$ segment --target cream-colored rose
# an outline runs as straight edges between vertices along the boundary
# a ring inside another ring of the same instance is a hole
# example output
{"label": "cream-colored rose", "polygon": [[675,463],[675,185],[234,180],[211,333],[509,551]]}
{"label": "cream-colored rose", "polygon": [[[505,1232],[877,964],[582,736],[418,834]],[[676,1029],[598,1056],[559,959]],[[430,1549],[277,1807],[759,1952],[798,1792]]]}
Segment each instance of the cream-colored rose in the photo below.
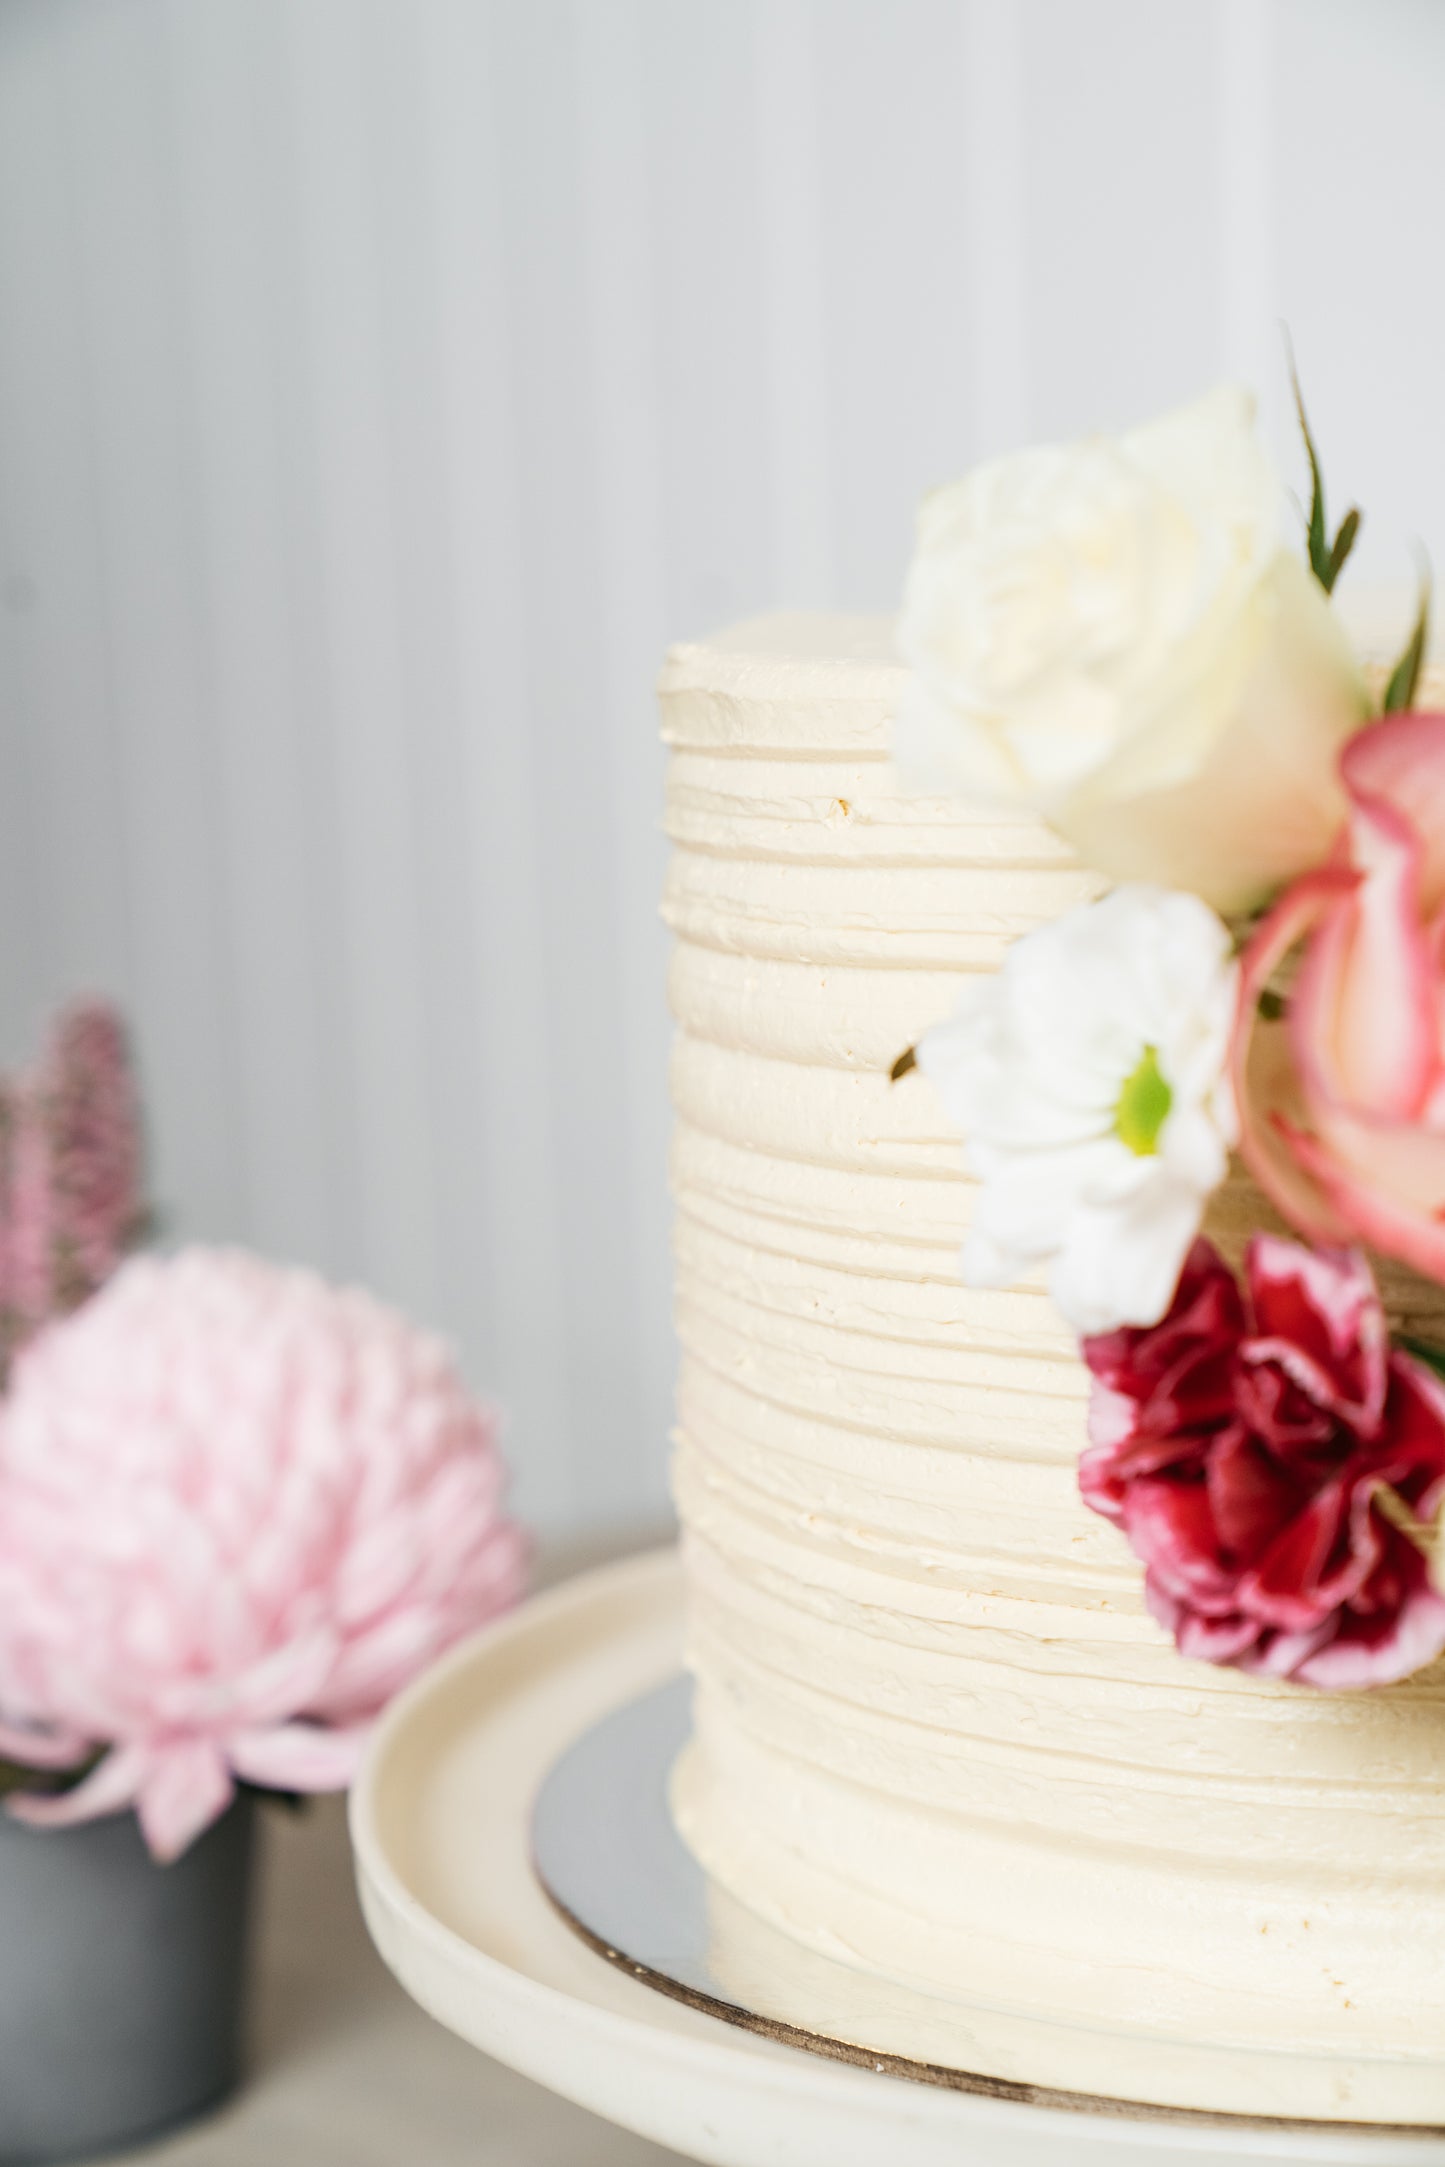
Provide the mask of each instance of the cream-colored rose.
{"label": "cream-colored rose", "polygon": [[1324,854],[1345,813],[1335,765],[1340,744],[1364,719],[1365,697],[1351,653],[1322,588],[1281,542],[1281,488],[1256,438],[1249,394],[1225,385],[1191,406],[1122,437],[1034,449],[990,463],[924,502],[898,630],[899,649],[914,675],[895,722],[894,759],[906,781],[920,789],[1038,810],[1087,860],[1112,877],[1192,889],[1224,911],[1248,906]]}

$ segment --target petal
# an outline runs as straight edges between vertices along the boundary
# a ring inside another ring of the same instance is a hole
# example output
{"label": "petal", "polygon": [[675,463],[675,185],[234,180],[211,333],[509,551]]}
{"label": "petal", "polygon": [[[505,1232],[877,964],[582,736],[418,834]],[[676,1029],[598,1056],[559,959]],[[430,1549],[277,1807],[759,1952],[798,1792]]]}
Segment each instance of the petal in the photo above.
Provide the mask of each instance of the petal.
{"label": "petal", "polygon": [[1288,1631],[1309,1631],[1320,1624],[1326,1614],[1344,1604],[1362,1587],[1378,1560],[1378,1545],[1369,1515],[1356,1515],[1354,1485],[1339,1477],[1322,1488],[1273,1540],[1252,1570],[1240,1577],[1238,1595],[1239,1606],[1261,1621]]}
{"label": "petal", "polygon": [[1027,779],[984,720],[953,705],[915,673],[907,683],[893,721],[891,750],[894,767],[905,790],[946,797],[961,795],[985,802],[1006,802],[1017,798],[1027,789]]}
{"label": "petal", "polygon": [[1318,1251],[1268,1234],[1251,1240],[1246,1254],[1246,1273],[1256,1329],[1240,1351],[1246,1363],[1276,1362],[1316,1404],[1336,1414],[1352,1428],[1373,1435],[1385,1405],[1389,1334],[1370,1266],[1357,1251]]}
{"label": "petal", "polygon": [[1412,1674],[1445,1652],[1445,1598],[1424,1583],[1406,1601],[1393,1618],[1365,1621],[1348,1620],[1340,1632],[1293,1673],[1302,1682],[1329,1691],[1391,1684]]}
{"label": "petal", "polygon": [[60,1828],[111,1815],[133,1804],[149,1769],[149,1755],[139,1746],[118,1746],[112,1749],[80,1784],[59,1794],[16,1792],[7,1797],[6,1808],[12,1817],[36,1828]]}
{"label": "petal", "polygon": [[1258,1622],[1235,1612],[1216,1619],[1188,1609],[1181,1609],[1175,1636],[1180,1653],[1190,1659],[1207,1661],[1217,1665],[1247,1667],[1247,1658],[1260,1645],[1261,1633]]}
{"label": "petal", "polygon": [[1339,1615],[1333,1613],[1309,1628],[1292,1631],[1265,1630],[1260,1632],[1255,1647],[1236,1660],[1236,1667],[1249,1674],[1291,1680],[1299,1678],[1301,1667],[1336,1637],[1339,1627]]}
{"label": "petal", "polygon": [[0,1723],[0,1756],[26,1769],[45,1770],[64,1770],[76,1767],[95,1750],[94,1743],[72,1733],[43,1731],[26,1726]]}
{"label": "petal", "polygon": [[1081,1455],[1078,1467],[1079,1491],[1085,1503],[1105,1517],[1122,1523],[1130,1487],[1138,1478],[1170,1471],[1192,1477],[1203,1470],[1208,1445],[1198,1437],[1177,1429],[1158,1431],[1137,1427],[1137,1405],[1096,1382],[1091,1403],[1090,1432],[1096,1441]]}
{"label": "petal", "polygon": [[1346,815],[1346,799],[1338,775],[1337,750],[1365,718],[1365,706],[1351,659],[1327,601],[1302,565],[1283,550],[1258,584],[1248,615],[1218,655],[1202,654],[1182,698],[1177,685],[1167,712],[1147,713],[1113,760],[1050,816],[1086,862],[1125,880],[1156,878],[1197,893],[1224,912],[1248,908],[1327,855]]}
{"label": "petal", "polygon": [[1161,1321],[1173,1301],[1202,1216],[1203,1200],[1199,1192],[1178,1181],[1156,1162],[1157,1170],[1130,1195],[1120,1201],[1081,1209],[1072,1218],[1050,1276],[1050,1289],[1058,1309],[1080,1334],[1087,1336],[1104,1333],[1124,1324],[1151,1326]]}
{"label": "petal", "polygon": [[1216,1616],[1232,1615],[1239,1607],[1234,1598],[1235,1576],[1222,1556],[1207,1489],[1201,1481],[1183,1482],[1166,1477],[1142,1477],[1130,1486],[1123,1505],[1124,1527],[1131,1545],[1162,1589],[1189,1607]]}
{"label": "petal", "polygon": [[1348,1245],[1356,1231],[1334,1205],[1315,1174],[1303,1166],[1293,1144],[1309,1124],[1286,1025],[1259,1019],[1259,1000],[1284,959],[1329,913],[1347,905],[1359,881],[1352,871],[1336,868],[1309,875],[1295,883],[1259,926],[1241,958],[1239,998],[1232,1053],[1232,1079],[1240,1123],[1240,1150],[1252,1174],[1283,1216],[1311,1240],[1326,1245]]}
{"label": "petal", "polygon": [[1255,1440],[1240,1429],[1221,1438],[1210,1452],[1205,1467],[1213,1521],[1221,1542],[1240,1563],[1254,1560],[1272,1543],[1283,1527],[1299,1510],[1306,1493]]}
{"label": "petal", "polygon": [[1419,870],[1421,906],[1425,915],[1433,915],[1445,899],[1445,714],[1418,712],[1388,716],[1355,734],[1341,757],[1341,776],[1352,799],[1387,805],[1405,814],[1416,832],[1422,849]]}
{"label": "petal", "polygon": [[1097,1146],[1082,1150],[1009,1152],[992,1155],[988,1175],[975,1198],[968,1233],[1020,1257],[1036,1259],[1052,1253],[1064,1237],[1082,1185],[1097,1171]]}
{"label": "petal", "polygon": [[1126,1327],[1085,1338],[1081,1351],[1094,1378],[1112,1391],[1141,1404],[1141,1419],[1157,1435],[1185,1428],[1198,1431],[1229,1421],[1234,1407],[1233,1360],[1245,1323],[1242,1301],[1232,1273],[1209,1241],[1197,1238],[1189,1249],[1170,1310],[1159,1325],[1149,1328]]}
{"label": "petal", "polygon": [[[1445,1205],[1440,1192],[1445,1170],[1445,1137],[1414,1127],[1377,1137],[1376,1171],[1359,1168],[1330,1145],[1337,1137],[1357,1151],[1360,1141],[1356,1125],[1337,1118],[1330,1125],[1331,1135],[1323,1140],[1301,1132],[1290,1132],[1289,1145],[1296,1168],[1313,1181],[1336,1226],[1345,1229],[1345,1239],[1358,1239],[1438,1282],[1445,1282]],[[1416,1168],[1415,1181],[1409,1182],[1408,1168]],[[1379,1177],[1388,1169],[1388,1187]]]}
{"label": "petal", "polygon": [[1145,1596],[1148,1613],[1173,1636],[1181,1653],[1191,1658],[1222,1664],[1234,1664],[1260,1638],[1258,1624],[1231,1611],[1213,1617],[1194,1611],[1162,1587],[1154,1573],[1148,1573],[1145,1582]]}
{"label": "petal", "polygon": [[137,1789],[136,1805],[142,1831],[152,1856],[161,1864],[173,1862],[229,1806],[235,1787],[221,1750],[210,1740],[192,1739],[153,1749],[147,1755],[147,1766]]}
{"label": "petal", "polygon": [[1445,1489],[1445,1386],[1433,1372],[1405,1353],[1391,1355],[1387,1410],[1388,1448],[1379,1468],[1380,1479],[1400,1491],[1417,1515],[1426,1520],[1433,1518]]}
{"label": "petal", "polygon": [[1420,846],[1413,826],[1390,807],[1356,804],[1350,835],[1351,861],[1361,880],[1348,906],[1326,913],[1310,946],[1291,997],[1289,1035],[1307,1099],[1315,1109],[1331,1100],[1399,1119],[1417,1113],[1433,1078],[1438,1038],[1434,973],[1420,907]]}
{"label": "petal", "polygon": [[369,1722],[341,1728],[295,1722],[260,1731],[237,1734],[227,1741],[227,1754],[232,1768],[245,1780],[269,1788],[312,1793],[346,1789],[354,1779],[372,1726]]}

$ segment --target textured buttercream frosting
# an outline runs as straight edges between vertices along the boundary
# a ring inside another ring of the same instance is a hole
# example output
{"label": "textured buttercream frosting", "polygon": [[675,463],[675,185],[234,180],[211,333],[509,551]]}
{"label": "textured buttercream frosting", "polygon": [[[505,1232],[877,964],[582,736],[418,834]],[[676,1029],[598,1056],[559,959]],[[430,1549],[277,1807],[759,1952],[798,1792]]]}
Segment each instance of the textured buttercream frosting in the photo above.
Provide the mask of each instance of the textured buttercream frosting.
{"label": "textured buttercream frosting", "polygon": [[[1438,1666],[1393,1689],[1332,1696],[1184,1661],[1144,1610],[1138,1561],[1077,1496],[1087,1376],[1040,1283],[998,1293],[963,1288],[957,1256],[972,1197],[958,1146],[923,1075],[889,1084],[889,1065],[954,1003],[962,973],[995,968],[1009,943],[1099,886],[1037,822],[903,793],[888,762],[888,725],[902,682],[884,622],[788,616],[672,650],[662,678],[672,869],[677,1314],[682,1349],[675,1486],[685,1536],[697,1729],[673,1782],[680,1831],[731,1903],[797,1944],[956,2010],[970,2066],[1034,2082],[1245,2111],[1445,2122],[1445,1672]],[[1233,1250],[1263,1206],[1239,1180],[1219,1200],[1213,1231]],[[1440,1330],[1441,1295],[1392,1274],[1390,1307]]]}

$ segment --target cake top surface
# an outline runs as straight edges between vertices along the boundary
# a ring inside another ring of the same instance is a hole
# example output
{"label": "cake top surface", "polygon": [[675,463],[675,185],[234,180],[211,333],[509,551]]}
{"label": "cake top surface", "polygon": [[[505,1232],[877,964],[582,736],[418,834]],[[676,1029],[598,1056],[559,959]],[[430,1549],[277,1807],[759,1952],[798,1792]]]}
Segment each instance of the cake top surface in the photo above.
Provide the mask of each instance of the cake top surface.
{"label": "cake top surface", "polygon": [[675,644],[668,652],[659,682],[665,736],[672,744],[735,750],[775,748],[787,743],[803,751],[834,750],[885,755],[888,725],[907,675],[895,652],[891,618],[816,612],[787,612],[749,619],[698,641]]}
{"label": "cake top surface", "polygon": [[857,615],[817,611],[784,611],[751,618],[712,634],[697,645],[721,655],[806,662],[837,660],[894,665],[893,618],[885,615]]}
{"label": "cake top surface", "polygon": [[677,643],[668,650],[661,681],[662,692],[694,689],[729,693],[744,686],[766,698],[770,689],[791,690],[797,680],[837,674],[895,689],[903,667],[895,654],[892,617],[797,611],[775,613],[745,620],[698,641]]}

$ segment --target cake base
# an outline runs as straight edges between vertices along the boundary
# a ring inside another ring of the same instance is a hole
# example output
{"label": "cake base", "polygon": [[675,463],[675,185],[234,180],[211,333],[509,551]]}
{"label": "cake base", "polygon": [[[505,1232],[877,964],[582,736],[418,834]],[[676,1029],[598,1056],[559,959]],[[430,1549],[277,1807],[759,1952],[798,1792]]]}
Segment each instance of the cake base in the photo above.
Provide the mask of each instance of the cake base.
{"label": "cake base", "polygon": [[[1083,2113],[1264,2128],[1347,2122],[1360,2130],[1400,2127],[1400,2114],[1383,2123],[1347,2117],[1232,2111],[1216,2103],[1244,2089],[1256,2097],[1300,2098],[1332,2105],[1363,2096],[1380,2103],[1421,2090],[1419,2069],[1278,2056],[1244,2056],[1153,2039],[1055,2026],[1005,2010],[943,2002],[801,1947],[713,1884],[678,1835],[668,1803],[669,1784],[690,1736],[690,1684],[679,1676],[606,1717],[569,1747],[544,1781],[533,1811],[533,1861],[542,1885],[563,1918],[599,1954],[661,1992],[731,2023],[810,2052],[925,2084]],[[1097,2086],[1107,2072],[1129,2067],[1140,2081],[1142,2096],[1117,2098],[1037,2081],[1020,2072],[1087,2069]],[[1181,2104],[1183,2089],[1212,2105]]]}
{"label": "cake base", "polygon": [[683,1585],[671,1552],[629,1560],[534,1600],[451,1655],[397,1701],[379,1728],[351,1801],[361,1904],[380,1951],[412,1997],[450,2029],[532,2079],[635,2132],[721,2167],[878,2167],[956,2167],[961,2158],[983,2167],[1114,2167],[1126,2155],[1133,2167],[1251,2167],[1445,2167],[1445,2141],[1423,2134],[1127,2115],[1097,2103],[1087,2112],[1012,2094],[901,2080],[887,2071],[793,2050],[734,2022],[723,2022],[645,1985],[597,1955],[561,1921],[529,1866],[533,1798],[566,1749],[612,1712],[675,1677],[681,1662]]}

